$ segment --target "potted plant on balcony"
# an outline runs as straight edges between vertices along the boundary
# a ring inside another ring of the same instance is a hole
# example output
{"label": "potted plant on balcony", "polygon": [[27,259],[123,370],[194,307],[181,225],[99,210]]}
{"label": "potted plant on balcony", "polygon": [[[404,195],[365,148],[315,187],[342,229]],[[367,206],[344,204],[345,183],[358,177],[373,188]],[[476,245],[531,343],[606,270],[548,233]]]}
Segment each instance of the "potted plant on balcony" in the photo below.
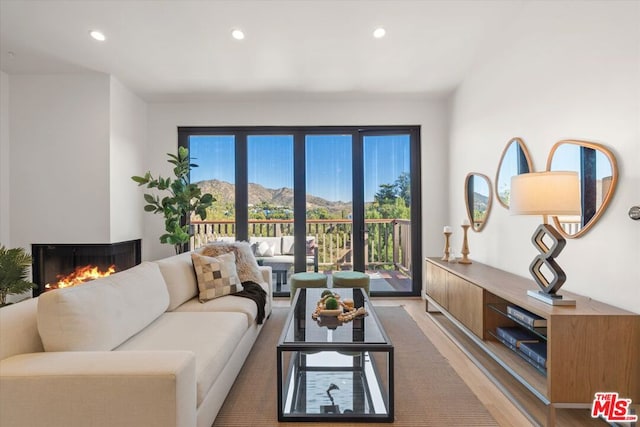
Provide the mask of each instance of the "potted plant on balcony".
{"label": "potted plant on balcony", "polygon": [[7,304],[6,299],[9,294],[20,294],[26,292],[36,286],[33,283],[27,280],[29,267],[31,266],[32,260],[31,256],[25,252],[23,248],[6,249],[5,246],[0,246],[0,307]]}
{"label": "potted plant on balcony", "polygon": [[144,176],[133,176],[132,180],[140,186],[144,185],[149,189],[155,189],[169,193],[162,198],[156,194],[144,194],[144,198],[147,203],[144,207],[144,211],[164,215],[166,233],[160,236],[160,243],[173,245],[177,255],[187,250],[190,237],[189,220],[193,212],[203,220],[207,217],[207,208],[211,206],[215,200],[211,194],[203,194],[198,186],[189,182],[188,177],[190,169],[199,166],[189,162],[189,156],[188,149],[184,147],[179,147],[177,155],[167,153],[169,158],[168,162],[174,165],[173,170],[175,178],[159,176],[155,179],[148,170]]}

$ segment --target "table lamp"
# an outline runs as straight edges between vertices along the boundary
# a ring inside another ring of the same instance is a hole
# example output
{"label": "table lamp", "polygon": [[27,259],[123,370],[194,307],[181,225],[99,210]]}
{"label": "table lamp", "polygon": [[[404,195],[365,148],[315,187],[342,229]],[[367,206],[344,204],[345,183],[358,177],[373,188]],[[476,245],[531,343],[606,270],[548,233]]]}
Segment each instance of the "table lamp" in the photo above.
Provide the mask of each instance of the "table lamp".
{"label": "table lamp", "polygon": [[[575,305],[575,301],[564,298],[557,293],[566,280],[566,275],[554,259],[558,256],[566,244],[566,240],[562,236],[554,227],[547,223],[547,215],[580,215],[581,211],[579,178],[577,172],[561,171],[548,171],[544,172],[522,174],[512,177],[511,184],[510,204],[509,208],[512,215],[543,215],[543,223],[535,231],[532,237],[532,243],[540,252],[529,266],[529,270],[541,290],[537,291],[533,290],[528,291],[528,295],[552,305]],[[547,277],[541,268],[546,267],[551,277]],[[551,246],[547,246],[544,239],[548,239],[552,242]]]}

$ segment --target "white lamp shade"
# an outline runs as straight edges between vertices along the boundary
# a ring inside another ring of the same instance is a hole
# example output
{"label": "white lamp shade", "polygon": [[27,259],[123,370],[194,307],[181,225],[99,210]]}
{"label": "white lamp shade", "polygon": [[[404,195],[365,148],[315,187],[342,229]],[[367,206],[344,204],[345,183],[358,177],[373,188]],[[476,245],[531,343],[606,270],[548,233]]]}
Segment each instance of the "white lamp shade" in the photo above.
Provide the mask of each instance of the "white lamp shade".
{"label": "white lamp shade", "polygon": [[517,175],[512,177],[509,209],[512,215],[580,215],[581,211],[579,178],[577,172],[561,171],[548,171],[546,172],[530,173]]}

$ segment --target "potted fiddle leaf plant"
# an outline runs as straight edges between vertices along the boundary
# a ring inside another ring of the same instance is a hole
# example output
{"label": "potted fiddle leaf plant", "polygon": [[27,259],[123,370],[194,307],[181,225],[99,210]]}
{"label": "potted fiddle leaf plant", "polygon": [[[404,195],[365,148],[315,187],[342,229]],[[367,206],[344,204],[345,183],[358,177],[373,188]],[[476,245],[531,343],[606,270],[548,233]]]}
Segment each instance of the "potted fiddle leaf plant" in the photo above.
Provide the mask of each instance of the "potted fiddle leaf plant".
{"label": "potted fiddle leaf plant", "polygon": [[28,272],[32,262],[31,256],[25,252],[23,248],[6,249],[5,246],[0,246],[0,307],[7,305],[6,297],[10,294],[20,294],[28,291],[37,285],[27,280]]}
{"label": "potted fiddle leaf plant", "polygon": [[170,159],[166,160],[173,165],[173,171],[175,178],[170,177],[164,178],[159,175],[155,178],[148,170],[144,176],[133,176],[132,180],[140,186],[145,186],[149,189],[156,189],[167,194],[162,198],[157,194],[144,194],[144,198],[147,203],[144,207],[144,211],[164,215],[166,233],[160,236],[160,243],[173,245],[177,254],[187,251],[190,237],[189,222],[192,213],[197,214],[202,220],[206,219],[208,209],[216,199],[210,194],[203,194],[200,188],[195,184],[189,182],[189,175],[190,169],[199,166],[190,162],[188,149],[184,147],[179,147],[177,155],[166,153]]}

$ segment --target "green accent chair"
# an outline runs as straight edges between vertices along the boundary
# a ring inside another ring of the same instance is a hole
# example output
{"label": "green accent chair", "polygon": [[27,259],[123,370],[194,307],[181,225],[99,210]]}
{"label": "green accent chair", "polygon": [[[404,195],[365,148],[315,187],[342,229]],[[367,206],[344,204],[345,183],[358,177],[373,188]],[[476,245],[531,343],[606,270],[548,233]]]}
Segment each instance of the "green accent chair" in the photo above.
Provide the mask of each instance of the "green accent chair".
{"label": "green accent chair", "polygon": [[369,296],[370,280],[368,275],[364,273],[355,271],[339,271],[332,274],[332,278],[333,288],[362,288]]}
{"label": "green accent chair", "polygon": [[302,272],[291,275],[290,280],[290,298],[292,302],[298,288],[327,288],[327,275],[322,273],[310,272]]}

